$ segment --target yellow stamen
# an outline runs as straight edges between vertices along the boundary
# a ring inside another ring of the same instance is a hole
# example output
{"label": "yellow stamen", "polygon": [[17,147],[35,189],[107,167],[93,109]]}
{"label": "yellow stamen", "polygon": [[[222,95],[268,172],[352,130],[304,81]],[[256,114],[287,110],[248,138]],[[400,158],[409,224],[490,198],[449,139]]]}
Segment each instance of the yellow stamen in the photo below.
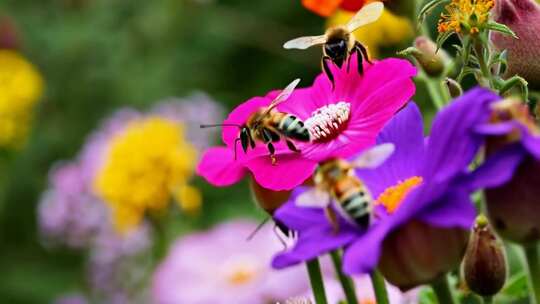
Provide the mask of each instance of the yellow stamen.
{"label": "yellow stamen", "polygon": [[417,176],[413,176],[403,181],[398,182],[398,184],[388,188],[377,198],[377,203],[383,205],[389,213],[393,213],[400,205],[410,191],[422,183],[422,177]]}

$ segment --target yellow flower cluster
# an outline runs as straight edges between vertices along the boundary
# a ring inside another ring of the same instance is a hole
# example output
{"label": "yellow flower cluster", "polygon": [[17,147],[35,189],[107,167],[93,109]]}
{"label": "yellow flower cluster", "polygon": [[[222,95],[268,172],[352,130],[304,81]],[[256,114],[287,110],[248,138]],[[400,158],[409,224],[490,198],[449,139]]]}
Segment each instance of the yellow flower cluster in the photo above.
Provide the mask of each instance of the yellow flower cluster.
{"label": "yellow flower cluster", "polygon": [[495,3],[494,0],[452,0],[450,4],[445,7],[446,12],[441,15],[438,26],[438,32],[441,33],[452,32],[461,33],[465,30],[472,34],[478,33],[480,29],[479,28],[488,21],[490,10],[494,7]]}
{"label": "yellow flower cluster", "polygon": [[407,194],[413,189],[422,183],[422,177],[414,176],[409,178],[404,181],[400,182],[396,185],[388,188],[382,193],[381,193],[377,199],[377,203],[382,205],[386,208],[387,212],[392,213],[397,209],[406,197]]}
{"label": "yellow flower cluster", "polygon": [[176,198],[183,209],[189,212],[196,212],[201,204],[201,198],[197,189],[192,187],[187,184],[193,173],[196,160],[196,149],[184,138],[183,125],[155,116],[130,122],[125,130],[111,139],[107,157],[102,168],[95,178],[95,190],[109,206],[113,212],[115,226],[119,232],[124,232],[138,225],[147,212],[154,213],[159,213],[169,206],[171,198]]}
{"label": "yellow flower cluster", "polygon": [[[406,18],[395,15],[386,9],[385,9],[380,18],[375,22],[362,27],[355,31],[354,33],[356,40],[366,46],[371,57],[377,58],[379,55],[379,48],[381,47],[392,46],[408,40],[413,36],[414,32],[411,22]],[[346,24],[354,15],[355,13],[344,11],[339,11],[330,18],[329,17],[327,26],[329,27]]]}
{"label": "yellow flower cluster", "polygon": [[13,147],[19,146],[24,143],[33,118],[33,108],[43,94],[43,81],[39,73],[33,65],[15,51],[9,50],[0,50],[0,147]]}

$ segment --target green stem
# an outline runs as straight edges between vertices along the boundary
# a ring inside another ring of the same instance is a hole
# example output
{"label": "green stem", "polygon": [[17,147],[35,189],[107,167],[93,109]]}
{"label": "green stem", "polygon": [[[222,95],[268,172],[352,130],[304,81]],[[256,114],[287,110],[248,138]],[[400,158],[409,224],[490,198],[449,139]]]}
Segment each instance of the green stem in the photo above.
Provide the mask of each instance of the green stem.
{"label": "green stem", "polygon": [[153,251],[154,263],[157,265],[164,258],[167,253],[168,248],[168,244],[167,233],[165,225],[162,221],[166,220],[162,217],[154,215],[150,215],[149,217],[154,233],[154,244]]}
{"label": "green stem", "polygon": [[442,91],[442,87],[438,82],[437,84],[437,79],[433,79],[424,75],[420,75],[419,78],[423,80],[426,86],[433,103],[435,106],[437,110],[439,110],[445,105],[446,101]]}
{"label": "green stem", "polygon": [[493,297],[491,296],[487,296],[483,297],[483,303],[486,304],[492,304],[493,302]]}
{"label": "green stem", "polygon": [[389,304],[388,295],[384,279],[380,272],[376,269],[370,274],[370,275],[376,299],[376,303],[379,304]]}
{"label": "green stem", "polygon": [[440,304],[455,304],[455,301],[446,275],[444,275],[434,281],[431,285],[438,299],[439,303]]}
{"label": "green stem", "polygon": [[316,304],[327,304],[327,300],[323,281],[319,262],[316,258],[306,262],[309,278]]}
{"label": "green stem", "polygon": [[524,246],[525,255],[528,268],[529,272],[529,286],[531,293],[531,304],[540,304],[540,260],[538,246],[535,244],[527,246]]}
{"label": "green stem", "polygon": [[491,72],[487,64],[486,59],[484,52],[484,47],[481,42],[477,39],[474,43],[474,50],[476,54],[482,75],[486,82],[484,85],[494,89],[493,84],[493,80]]}
{"label": "green stem", "polygon": [[348,304],[358,304],[357,297],[355,291],[354,283],[351,278],[345,275],[342,270],[342,265],[341,256],[337,250],[330,253],[331,257],[336,273],[341,284]]}

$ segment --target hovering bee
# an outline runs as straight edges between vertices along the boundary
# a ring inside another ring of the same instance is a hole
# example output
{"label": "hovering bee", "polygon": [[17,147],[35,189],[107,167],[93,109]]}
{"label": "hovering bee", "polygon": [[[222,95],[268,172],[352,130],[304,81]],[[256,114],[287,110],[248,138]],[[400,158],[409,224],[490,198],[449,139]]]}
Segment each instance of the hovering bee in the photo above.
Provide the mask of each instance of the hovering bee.
{"label": "hovering bee", "polygon": [[300,152],[290,139],[306,142],[310,141],[310,135],[308,130],[300,119],[293,115],[275,110],[276,106],[288,99],[301,79],[296,79],[287,86],[271,103],[268,107],[264,107],[252,114],[243,125],[228,124],[210,125],[201,125],[201,128],[221,126],[234,126],[240,129],[239,137],[235,141],[235,160],[236,158],[236,146],[239,141],[245,154],[249,148],[254,149],[257,141],[263,142],[267,147],[270,153],[270,157],[273,165],[276,165],[275,150],[274,143],[279,141],[283,138],[291,151]]}
{"label": "hovering bee", "polygon": [[[382,164],[394,152],[394,145],[390,143],[386,143],[374,147],[368,150],[351,162],[340,159],[334,159],[323,162],[318,167],[314,177],[315,187],[301,194],[297,199],[298,206],[319,207],[324,208],[328,218],[336,231],[338,227],[337,217],[333,210],[337,210],[341,216],[351,223],[363,228],[367,228],[372,221],[373,199],[369,191],[364,184],[354,173],[354,168],[375,168]],[[335,203],[334,204],[335,209],[331,208],[332,199]]]}
{"label": "hovering bee", "polygon": [[360,42],[356,41],[352,33],[359,28],[366,25],[374,22],[379,19],[385,6],[380,2],[374,2],[364,6],[345,26],[338,26],[329,28],[324,35],[316,36],[307,36],[294,39],[287,42],[282,46],[286,49],[306,49],[315,45],[323,45],[323,56],[321,60],[322,69],[334,86],[334,78],[331,72],[328,61],[331,61],[339,67],[342,67],[343,63],[349,59],[351,54],[357,53],[358,59],[358,70],[361,75],[363,72],[363,67],[362,63],[364,59],[370,62],[366,48]]}

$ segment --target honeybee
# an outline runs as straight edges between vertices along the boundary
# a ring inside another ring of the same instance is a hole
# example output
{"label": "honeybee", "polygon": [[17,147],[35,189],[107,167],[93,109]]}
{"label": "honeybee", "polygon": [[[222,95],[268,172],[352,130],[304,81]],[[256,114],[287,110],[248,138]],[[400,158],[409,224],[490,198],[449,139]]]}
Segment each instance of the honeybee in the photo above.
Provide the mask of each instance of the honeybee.
{"label": "honeybee", "polygon": [[366,25],[374,22],[379,19],[385,6],[380,2],[374,2],[364,6],[345,26],[339,26],[328,28],[324,35],[316,36],[307,36],[294,39],[287,42],[282,46],[286,49],[306,49],[312,46],[322,44],[323,56],[321,60],[322,69],[334,86],[334,79],[329,66],[328,61],[332,62],[341,68],[344,62],[348,61],[351,54],[356,53],[359,61],[358,66],[359,73],[363,74],[363,59],[370,61],[366,48],[360,42],[356,41],[352,33],[359,28]]}
{"label": "honeybee", "polygon": [[291,114],[280,112],[275,110],[276,106],[288,99],[301,79],[296,79],[287,86],[271,103],[268,107],[264,107],[250,115],[246,122],[242,125],[229,124],[211,125],[201,125],[201,128],[220,126],[234,126],[239,128],[240,132],[234,143],[235,149],[235,160],[237,155],[236,146],[239,141],[245,154],[249,148],[254,149],[257,141],[263,142],[267,147],[270,153],[270,157],[273,165],[276,164],[275,150],[274,143],[279,141],[283,138],[291,151],[300,152],[290,139],[305,142],[310,141],[310,135],[302,120]]}
{"label": "honeybee", "polygon": [[[314,177],[315,187],[301,194],[297,199],[296,204],[300,206],[315,207],[325,208],[326,214],[332,225],[337,232],[338,229],[337,215],[333,211],[337,210],[341,216],[349,222],[362,228],[367,228],[372,221],[373,199],[369,191],[363,182],[354,173],[354,168],[375,168],[382,164],[394,152],[394,145],[390,143],[385,143],[374,147],[366,151],[354,160],[350,162],[340,159],[332,159],[321,163],[317,169]],[[332,200],[334,204],[335,209],[331,207]]]}

